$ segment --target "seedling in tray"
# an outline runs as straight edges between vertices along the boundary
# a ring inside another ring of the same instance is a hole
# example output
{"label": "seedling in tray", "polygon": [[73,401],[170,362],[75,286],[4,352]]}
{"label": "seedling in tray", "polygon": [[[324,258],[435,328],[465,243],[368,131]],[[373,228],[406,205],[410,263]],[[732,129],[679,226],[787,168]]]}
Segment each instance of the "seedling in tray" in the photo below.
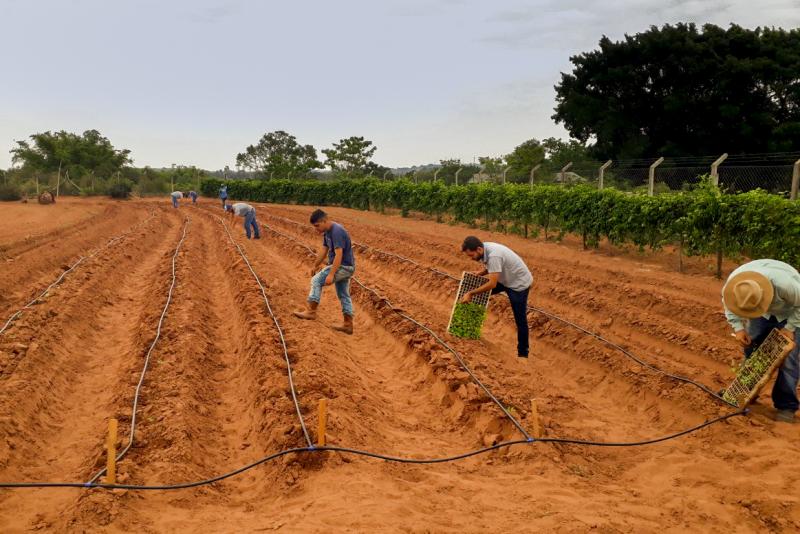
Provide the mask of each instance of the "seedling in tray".
{"label": "seedling in tray", "polygon": [[468,272],[464,272],[457,292],[448,326],[448,331],[455,336],[470,339],[480,339],[482,326],[487,314],[490,292],[486,292],[474,295],[470,303],[460,303],[461,298],[468,292],[475,289],[486,283],[488,279]]}
{"label": "seedling in tray", "polygon": [[782,364],[786,357],[795,348],[795,344],[784,336],[775,328],[754,352],[743,363],[739,369],[735,378],[728,388],[723,393],[723,399],[737,407],[744,408],[756,397],[761,389],[769,380],[771,376]]}

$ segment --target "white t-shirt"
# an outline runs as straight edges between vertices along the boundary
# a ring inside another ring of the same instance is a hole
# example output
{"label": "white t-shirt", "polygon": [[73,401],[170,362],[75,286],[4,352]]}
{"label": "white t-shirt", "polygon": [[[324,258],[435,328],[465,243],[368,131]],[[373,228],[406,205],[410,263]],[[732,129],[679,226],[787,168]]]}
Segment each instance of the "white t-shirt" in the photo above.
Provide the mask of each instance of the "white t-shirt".
{"label": "white t-shirt", "polygon": [[485,265],[488,273],[499,273],[498,282],[504,286],[516,291],[522,291],[530,287],[533,281],[532,275],[523,260],[514,252],[509,248],[501,244],[490,242],[484,242],[484,254],[482,261]]}
{"label": "white t-shirt", "polygon": [[179,199],[184,197],[183,196],[182,192],[178,191],[175,191],[171,193],[171,197]]}
{"label": "white t-shirt", "polygon": [[233,204],[231,209],[236,216],[244,216],[252,210],[254,211],[254,209],[250,204],[240,202]]}

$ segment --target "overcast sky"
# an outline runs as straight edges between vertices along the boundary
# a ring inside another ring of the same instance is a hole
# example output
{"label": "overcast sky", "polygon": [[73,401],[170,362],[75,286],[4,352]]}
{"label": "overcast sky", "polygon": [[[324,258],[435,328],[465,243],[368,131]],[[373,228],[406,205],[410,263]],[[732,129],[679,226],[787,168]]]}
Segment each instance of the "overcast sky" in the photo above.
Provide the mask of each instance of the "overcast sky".
{"label": "overcast sky", "polygon": [[376,162],[390,166],[422,164],[455,157],[469,162],[478,155],[502,155],[527,138],[566,137],[566,132],[552,121],[555,85],[561,71],[569,70],[569,55],[594,48],[602,34],[617,38],[668,22],[689,21],[724,25],[800,27],[800,0],[538,0],[534,1],[476,0],[253,1],[237,0],[126,1],[90,0],[0,0],[0,168],[9,167],[12,143],[38,131],[98,129],[120,148],[130,148],[136,165],[167,166],[173,162],[215,169],[234,163],[236,153],[268,131],[283,129],[321,149],[346,136],[363,135],[377,144]]}

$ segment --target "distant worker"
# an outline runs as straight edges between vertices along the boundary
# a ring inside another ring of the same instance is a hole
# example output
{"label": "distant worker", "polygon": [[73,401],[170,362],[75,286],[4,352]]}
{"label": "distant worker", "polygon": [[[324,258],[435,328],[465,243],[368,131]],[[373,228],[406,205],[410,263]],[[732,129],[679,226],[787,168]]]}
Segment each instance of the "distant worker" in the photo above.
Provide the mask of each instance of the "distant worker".
{"label": "distant worker", "polygon": [[473,296],[488,291],[492,294],[504,292],[508,295],[517,329],[517,357],[522,358],[528,358],[529,352],[529,328],[527,318],[527,305],[529,293],[533,280],[530,270],[519,256],[509,248],[501,244],[490,242],[483,242],[475,236],[467,236],[462,245],[462,251],[472,259],[484,263],[484,268],[474,273],[479,276],[486,276],[489,280],[481,286],[466,293],[462,298],[462,302],[466,303],[470,302]]}
{"label": "distant worker", "polygon": [[228,199],[227,185],[222,185],[219,190],[219,197],[221,200],[223,209],[225,209],[226,203],[227,197]]}
{"label": "distant worker", "polygon": [[[294,315],[302,319],[312,320],[317,318],[317,310],[321,297],[323,286],[335,285],[337,295],[340,301],[343,315],[343,325],[332,326],[336,330],[349,334],[353,334],[353,318],[354,314],[350,292],[350,281],[355,271],[355,260],[350,237],[344,226],[330,220],[324,211],[317,209],[311,214],[310,221],[318,233],[323,234],[322,249],[315,259],[314,264],[310,271],[312,277],[305,311],[295,311]],[[318,266],[327,259],[327,266],[317,272]]]}
{"label": "distant worker", "polygon": [[768,259],[760,259],[744,264],[733,271],[722,290],[722,297],[726,318],[733,329],[735,338],[743,348],[745,359],[749,358],[773,329],[778,329],[781,334],[796,344],[779,370],[772,392],[772,400],[776,409],[775,420],[785,422],[794,422],[796,412],[800,406],[797,394],[798,379],[800,374],[800,275],[794,267],[780,261]]}
{"label": "distant worker", "polygon": [[247,203],[239,202],[225,207],[226,211],[230,214],[232,220],[237,216],[244,218],[244,227],[247,239],[251,239],[251,227],[255,238],[256,239],[260,239],[260,233],[257,221],[256,220],[256,209]]}
{"label": "distant worker", "polygon": [[183,198],[183,193],[179,191],[173,191],[171,194],[172,203],[174,208],[178,208],[178,203],[179,199]]}
{"label": "distant worker", "polygon": [[190,190],[189,195],[192,201],[192,204],[196,204],[197,202],[197,194],[195,191],[191,191]]}

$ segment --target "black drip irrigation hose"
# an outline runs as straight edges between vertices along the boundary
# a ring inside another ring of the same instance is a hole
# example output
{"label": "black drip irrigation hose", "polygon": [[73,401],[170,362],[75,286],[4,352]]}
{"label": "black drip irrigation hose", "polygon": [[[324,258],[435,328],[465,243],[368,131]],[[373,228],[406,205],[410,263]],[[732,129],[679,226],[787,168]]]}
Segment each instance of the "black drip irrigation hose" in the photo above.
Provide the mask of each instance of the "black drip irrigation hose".
{"label": "black drip irrigation hose", "polygon": [[600,442],[568,438],[535,438],[502,442],[494,445],[447,457],[421,459],[400,457],[356,449],[334,446],[295,448],[278,451],[237,469],[209,478],[197,481],[166,485],[143,485],[65,482],[36,482],[0,483],[0,488],[89,488],[119,489],[139,491],[175,490],[186,489],[212,484],[233,477],[260,465],[289,454],[315,454],[325,452],[335,452],[367,457],[384,461],[405,464],[436,464],[453,462],[515,445],[531,445],[537,443],[557,443],[581,446],[616,447],[627,447],[644,446],[674,439],[692,433],[709,426],[734,417],[746,414],[748,409],[727,414],[704,422],[691,428],[672,434],[652,439],[632,442]]}
{"label": "black drip irrigation hose", "polygon": [[224,221],[221,217],[217,216],[220,223],[225,230],[231,242],[237,249],[254,278],[259,287],[268,312],[274,323],[279,335],[282,348],[287,367],[287,372],[289,385],[297,416],[299,420],[304,437],[309,447],[313,447],[313,443],[310,437],[302,415],[293,380],[293,373],[283,330],[277,318],[272,309],[264,287],[241,247],[234,239]]}
{"label": "black drip irrigation hose", "polygon": [[[645,361],[620,345],[607,339],[599,334],[555,314],[534,306],[528,306],[528,310],[538,313],[567,325],[599,341],[616,350],[646,368],[670,378],[692,385],[729,406],[736,407],[710,388],[688,377],[671,373]],[[438,269],[425,265],[406,257],[361,243],[353,242],[354,245],[381,255],[392,257],[456,282],[460,282],[459,278]],[[288,222],[300,226],[297,222],[287,218],[271,215],[270,217]]]}
{"label": "black drip irrigation hose", "polygon": [[[432,330],[406,314],[400,311],[385,297],[380,295],[378,292],[362,283],[357,277],[353,276],[352,280],[363,289],[369,292],[382,301],[395,313],[404,319],[423,329],[456,358],[462,367],[470,376],[473,380],[501,410],[505,415],[526,439],[531,439],[530,435],[513,415],[509,411],[492,393],[489,389],[474,373],[457,351],[453,348]],[[262,223],[263,227],[296,243],[304,247],[312,256],[315,254],[312,248],[304,244],[294,237],[279,231],[267,225]]]}
{"label": "black drip irrigation hose", "polygon": [[65,277],[82,263],[108,248],[125,237],[150,220],[155,214],[154,210],[148,217],[134,225],[126,231],[119,235],[111,239],[106,243],[85,256],[80,257],[57,277],[57,279],[48,286],[38,295],[10,316],[0,330],[0,336],[7,330],[12,323],[17,318],[27,309],[33,306],[46,296],[49,291],[60,283]]}
{"label": "black drip irrigation hose", "polygon": [[[166,301],[159,319],[156,330],[156,335],[149,348],[146,354],[139,380],[136,387],[132,406],[131,415],[130,436],[127,444],[119,453],[115,458],[118,463],[127,453],[133,445],[135,437],[136,424],[138,409],[138,405],[141,391],[149,365],[151,355],[158,341],[159,341],[164,320],[172,300],[174,289],[177,281],[176,270],[176,266],[177,256],[185,240],[188,227],[190,220],[187,215],[185,222],[182,235],[178,243],[172,256],[171,266],[172,270],[172,278]],[[102,476],[106,473],[106,468],[103,468],[90,479],[89,484],[93,484]]]}

